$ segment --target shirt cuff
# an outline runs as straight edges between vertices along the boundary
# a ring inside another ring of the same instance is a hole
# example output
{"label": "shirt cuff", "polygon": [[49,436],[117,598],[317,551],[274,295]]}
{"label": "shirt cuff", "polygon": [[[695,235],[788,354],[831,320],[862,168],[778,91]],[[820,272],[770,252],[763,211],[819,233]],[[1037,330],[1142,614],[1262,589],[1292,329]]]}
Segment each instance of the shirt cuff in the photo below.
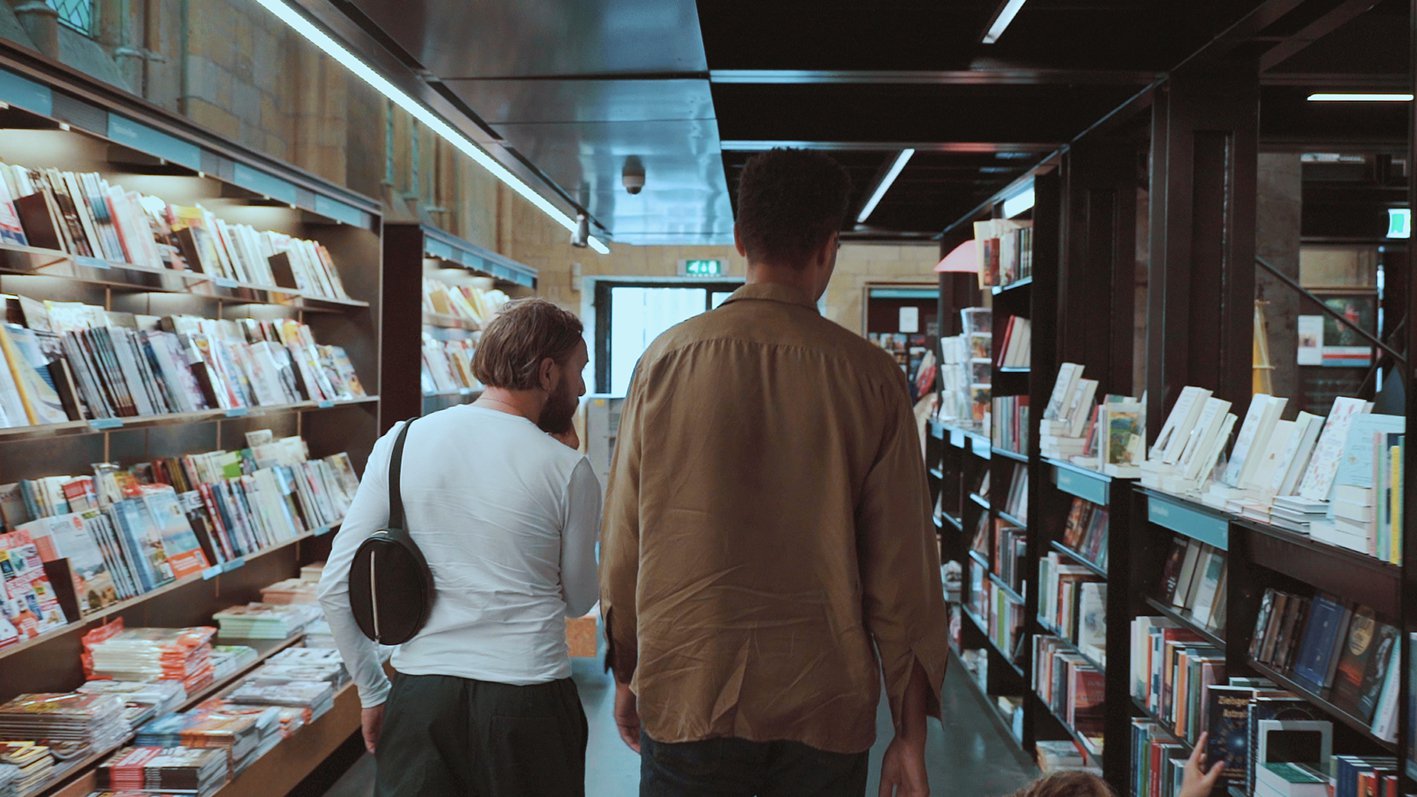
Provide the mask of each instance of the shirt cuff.
{"label": "shirt cuff", "polygon": [[392,685],[388,678],[384,678],[382,683],[371,689],[366,689],[361,686],[358,690],[362,709],[371,709],[382,705],[387,701]]}

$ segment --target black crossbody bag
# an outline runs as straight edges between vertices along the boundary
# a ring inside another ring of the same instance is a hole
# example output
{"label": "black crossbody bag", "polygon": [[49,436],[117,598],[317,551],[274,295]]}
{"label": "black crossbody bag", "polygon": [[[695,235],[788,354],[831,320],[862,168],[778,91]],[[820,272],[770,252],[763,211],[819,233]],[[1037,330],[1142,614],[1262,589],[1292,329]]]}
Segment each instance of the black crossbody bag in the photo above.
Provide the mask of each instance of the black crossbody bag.
{"label": "black crossbody bag", "polygon": [[408,420],[396,438],[389,465],[389,519],[386,527],[376,532],[360,544],[349,571],[349,596],[354,616],[361,631],[369,638],[386,645],[402,644],[415,636],[427,621],[435,595],[433,576],[425,558],[407,531],[400,489],[401,461],[406,438],[413,421]]}

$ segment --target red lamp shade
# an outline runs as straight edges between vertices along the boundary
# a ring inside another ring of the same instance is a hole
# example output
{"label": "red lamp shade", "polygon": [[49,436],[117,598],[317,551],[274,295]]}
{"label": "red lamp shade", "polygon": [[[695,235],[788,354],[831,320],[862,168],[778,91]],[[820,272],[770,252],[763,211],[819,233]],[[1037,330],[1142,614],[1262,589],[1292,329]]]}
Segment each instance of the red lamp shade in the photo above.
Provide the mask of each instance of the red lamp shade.
{"label": "red lamp shade", "polygon": [[959,245],[935,265],[934,271],[938,273],[977,273],[979,268],[976,240],[967,240]]}

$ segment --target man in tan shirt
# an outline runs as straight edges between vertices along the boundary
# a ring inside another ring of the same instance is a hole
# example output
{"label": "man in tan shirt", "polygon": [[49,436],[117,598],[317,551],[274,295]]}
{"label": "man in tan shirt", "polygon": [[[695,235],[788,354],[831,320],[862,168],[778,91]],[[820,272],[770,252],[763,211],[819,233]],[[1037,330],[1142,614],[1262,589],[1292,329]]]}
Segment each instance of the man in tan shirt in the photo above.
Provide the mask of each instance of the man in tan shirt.
{"label": "man in tan shirt", "polygon": [[748,283],[722,306],[665,332],[642,357],[626,400],[609,484],[602,547],[601,596],[617,689],[616,718],[622,738],[642,755],[641,795],[863,794],[882,674],[897,733],[883,760],[881,794],[924,795],[928,790],[924,760],[925,716],[938,714],[947,647],[938,547],[930,517],[925,472],[904,376],[889,355],[818,314],[816,306],[833,272],[850,186],[844,171],[824,155],[776,149],[751,159],[741,178],[735,235],[738,250],[748,258]]}

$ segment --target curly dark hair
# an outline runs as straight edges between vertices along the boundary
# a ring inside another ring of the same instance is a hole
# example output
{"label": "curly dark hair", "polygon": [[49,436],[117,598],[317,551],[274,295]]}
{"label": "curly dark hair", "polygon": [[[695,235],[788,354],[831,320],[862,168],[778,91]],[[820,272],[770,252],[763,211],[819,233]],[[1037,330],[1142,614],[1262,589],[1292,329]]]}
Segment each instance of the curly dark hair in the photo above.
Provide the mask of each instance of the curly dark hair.
{"label": "curly dark hair", "polygon": [[737,230],[750,261],[804,268],[812,253],[824,245],[830,236],[841,229],[847,213],[851,181],[844,169],[833,159],[823,154],[799,149],[777,148],[750,158],[741,174],[738,191]]}

